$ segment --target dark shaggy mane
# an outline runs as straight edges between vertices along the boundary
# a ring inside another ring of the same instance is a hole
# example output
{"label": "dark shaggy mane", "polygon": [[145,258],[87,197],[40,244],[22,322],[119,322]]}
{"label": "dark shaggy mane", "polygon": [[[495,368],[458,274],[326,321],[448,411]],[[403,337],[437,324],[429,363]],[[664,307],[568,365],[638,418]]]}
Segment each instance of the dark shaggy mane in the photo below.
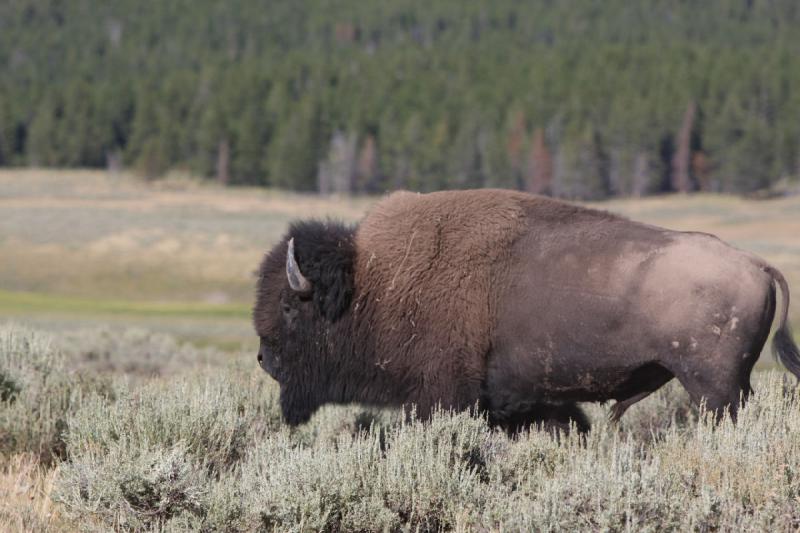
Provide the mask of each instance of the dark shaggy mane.
{"label": "dark shaggy mane", "polygon": [[332,220],[323,221],[315,220],[293,222],[288,231],[287,240],[294,237],[296,258],[302,274],[313,284],[313,298],[321,314],[331,321],[339,319],[349,307],[354,293],[355,234],[356,226]]}

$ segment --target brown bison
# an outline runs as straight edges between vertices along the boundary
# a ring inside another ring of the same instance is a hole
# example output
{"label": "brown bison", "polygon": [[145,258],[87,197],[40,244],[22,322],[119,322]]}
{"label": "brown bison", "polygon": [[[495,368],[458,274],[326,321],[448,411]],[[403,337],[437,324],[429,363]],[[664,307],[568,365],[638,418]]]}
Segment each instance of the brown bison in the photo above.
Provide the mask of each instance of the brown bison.
{"label": "brown bison", "polygon": [[787,326],[789,291],[783,275],[763,260],[704,233],[678,232],[634,222],[619,216],[537,196],[499,189],[424,194],[394,193],[376,205],[356,227],[318,221],[294,223],[283,240],[267,255],[261,264],[253,319],[261,342],[257,361],[279,383],[282,413],[289,424],[303,423],[324,403],[360,402],[383,406],[416,405],[418,415],[427,416],[437,404],[459,410],[479,405],[492,423],[513,431],[534,423],[562,426],[571,419],[584,431],[589,424],[575,402],[616,400],[611,417],[617,420],[632,405],[676,377],[697,404],[702,400],[719,416],[727,410],[734,418],[741,399],[751,392],[749,376],[767,338],[775,309],[775,282],[783,293],[780,324],[773,342],[778,358],[796,376],[800,376],[800,355]]}

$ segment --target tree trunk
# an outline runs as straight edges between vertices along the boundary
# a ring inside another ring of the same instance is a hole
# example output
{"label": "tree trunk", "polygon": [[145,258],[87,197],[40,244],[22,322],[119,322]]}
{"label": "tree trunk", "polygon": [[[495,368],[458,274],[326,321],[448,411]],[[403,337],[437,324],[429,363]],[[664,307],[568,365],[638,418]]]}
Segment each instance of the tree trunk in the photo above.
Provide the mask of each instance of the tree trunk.
{"label": "tree trunk", "polygon": [[711,166],[708,158],[703,151],[697,151],[692,155],[691,162],[692,173],[696,177],[700,190],[706,192],[711,191]]}
{"label": "tree trunk", "polygon": [[649,166],[649,160],[647,152],[642,151],[636,154],[634,165],[634,170],[632,188],[632,195],[635,197],[640,197],[645,195],[647,191],[649,183],[649,178],[648,174]]}
{"label": "tree trunk", "polygon": [[219,183],[226,186],[230,180],[229,170],[230,156],[229,144],[226,138],[219,142],[216,166],[216,178]]}
{"label": "tree trunk", "polygon": [[525,117],[522,112],[518,112],[512,117],[506,145],[506,154],[508,158],[509,166],[512,172],[514,181],[523,187],[527,186],[522,182],[522,156],[523,144],[526,134]]}
{"label": "tree trunk", "polygon": [[373,135],[368,135],[365,140],[358,159],[356,167],[356,192],[362,193],[369,192],[373,192],[377,189],[376,184],[378,180],[378,161],[377,157],[378,153],[375,139]]}
{"label": "tree trunk", "polygon": [[544,139],[544,133],[542,128],[537,128],[534,132],[531,143],[526,171],[526,187],[529,192],[536,194],[550,194],[553,171],[553,161]]}
{"label": "tree trunk", "polygon": [[682,125],[676,140],[676,148],[672,162],[672,175],[671,184],[673,190],[684,193],[689,192],[691,185],[690,179],[691,149],[691,136],[696,113],[696,105],[694,101],[690,101],[684,114]]}

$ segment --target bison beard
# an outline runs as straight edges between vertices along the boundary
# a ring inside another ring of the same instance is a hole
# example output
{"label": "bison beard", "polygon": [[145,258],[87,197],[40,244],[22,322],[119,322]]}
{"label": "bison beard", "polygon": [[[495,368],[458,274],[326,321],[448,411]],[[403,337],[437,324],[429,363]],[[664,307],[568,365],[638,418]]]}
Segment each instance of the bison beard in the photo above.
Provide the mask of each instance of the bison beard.
{"label": "bison beard", "polygon": [[358,402],[383,406],[415,405],[417,413],[426,418],[436,406],[465,410],[479,404],[491,423],[513,432],[534,424],[562,429],[573,423],[584,432],[589,423],[575,402],[616,400],[611,417],[616,420],[631,406],[676,376],[696,403],[703,401],[720,417],[727,412],[734,418],[739,404],[750,392],[749,376],[769,333],[775,309],[775,283],[783,294],[780,323],[773,345],[783,365],[800,376],[800,355],[787,326],[789,289],[780,273],[757,257],[731,247],[707,234],[677,232],[633,222],[621,217],[549,199],[511,191],[485,190],[426,194],[395,193],[377,204],[356,227],[317,221],[296,223],[261,263],[253,319],[261,344],[258,363],[280,383],[282,413],[289,424],[303,423],[324,403]]}

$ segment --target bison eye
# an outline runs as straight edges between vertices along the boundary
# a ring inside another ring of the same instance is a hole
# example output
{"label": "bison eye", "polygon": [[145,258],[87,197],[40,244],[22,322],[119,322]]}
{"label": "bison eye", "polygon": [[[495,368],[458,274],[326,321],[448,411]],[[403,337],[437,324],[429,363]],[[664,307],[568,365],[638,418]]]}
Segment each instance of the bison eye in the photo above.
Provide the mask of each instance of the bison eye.
{"label": "bison eye", "polygon": [[292,311],[292,309],[290,305],[282,301],[281,306],[283,313],[288,314]]}

